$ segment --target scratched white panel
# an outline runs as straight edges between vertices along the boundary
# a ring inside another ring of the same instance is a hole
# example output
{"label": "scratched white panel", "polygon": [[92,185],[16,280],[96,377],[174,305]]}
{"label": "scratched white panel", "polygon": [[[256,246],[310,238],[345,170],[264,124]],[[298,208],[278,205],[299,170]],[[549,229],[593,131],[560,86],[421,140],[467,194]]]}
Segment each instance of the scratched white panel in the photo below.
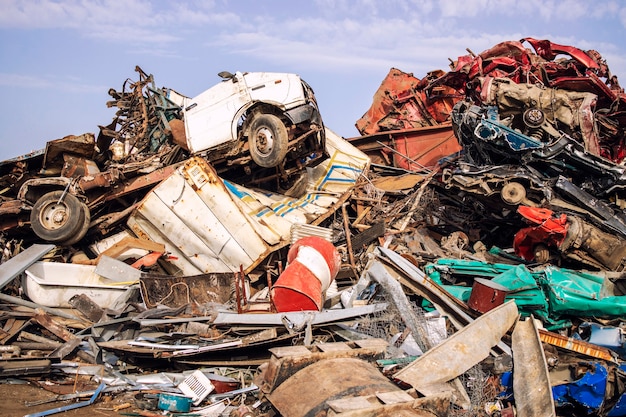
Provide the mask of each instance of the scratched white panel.
{"label": "scratched white panel", "polygon": [[[173,247],[183,258],[170,261],[184,271],[189,271],[189,263],[202,272],[238,272],[241,265],[246,270],[267,254],[267,247],[235,204],[220,180],[212,174],[209,164],[198,158],[194,158],[165,180],[149,193],[132,216],[133,224],[140,227],[153,240],[165,244],[168,251]],[[198,188],[198,178],[205,183]]]}

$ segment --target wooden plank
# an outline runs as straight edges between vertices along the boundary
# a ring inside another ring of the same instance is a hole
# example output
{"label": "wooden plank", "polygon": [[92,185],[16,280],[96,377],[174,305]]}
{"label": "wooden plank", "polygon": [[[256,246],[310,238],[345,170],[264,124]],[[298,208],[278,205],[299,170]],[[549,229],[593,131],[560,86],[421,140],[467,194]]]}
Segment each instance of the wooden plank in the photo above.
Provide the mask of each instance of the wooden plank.
{"label": "wooden plank", "polygon": [[405,391],[392,391],[390,392],[381,392],[376,394],[377,398],[384,404],[393,404],[403,402],[407,402],[412,401],[415,399]]}
{"label": "wooden plank", "polygon": [[367,339],[355,340],[353,343],[357,346],[364,349],[384,349],[388,346],[388,342],[386,340],[378,338],[371,338]]}
{"label": "wooden plank", "polygon": [[311,351],[305,346],[300,345],[296,346],[291,346],[272,348],[268,350],[277,358],[289,357],[306,356],[311,354]]}
{"label": "wooden plank", "polygon": [[385,226],[384,222],[380,222],[372,225],[366,230],[352,237],[352,247],[358,250],[362,249],[363,246],[365,246],[377,238],[384,235],[385,231]]}
{"label": "wooden plank", "polygon": [[164,244],[145,239],[136,238],[131,236],[127,236],[104,251],[94,259],[77,262],[77,263],[94,265],[98,264],[103,256],[107,256],[111,258],[118,258],[127,251],[131,249],[142,249],[151,252],[165,252],[165,246]]}
{"label": "wooden plank", "polygon": [[381,405],[378,399],[375,395],[368,395],[370,396],[365,396],[342,398],[335,400],[328,401],[327,403],[331,410],[332,410],[336,413],[343,413],[347,411],[376,408],[379,408]]}
{"label": "wooden plank", "polygon": [[130,249],[142,249],[147,251],[156,252],[164,252],[165,248],[164,244],[155,242],[149,240],[136,238],[134,237],[128,236],[116,243],[106,250],[102,252],[102,254],[111,257],[116,258],[120,256],[125,252]]}
{"label": "wooden plank", "polygon": [[[449,414],[449,410],[452,399],[449,393],[446,395],[438,395],[414,399],[410,401],[388,404],[373,404],[370,407],[358,409],[348,409],[349,405],[344,405],[345,409],[341,412],[335,411],[335,406],[342,407],[341,401],[345,399],[327,401],[327,405],[332,405],[328,411],[327,417],[379,417],[383,416],[406,417],[432,417],[435,415],[444,416]],[[353,404],[359,404],[357,399]],[[351,400],[347,398],[344,400]]]}
{"label": "wooden plank", "polygon": [[399,404],[403,403],[400,408],[405,409],[412,409],[415,398],[404,391],[392,391],[388,392],[381,392],[374,395],[341,398],[334,400],[327,401],[329,408],[337,414],[343,416],[346,412],[359,410],[368,414],[374,410],[382,411],[385,405]]}

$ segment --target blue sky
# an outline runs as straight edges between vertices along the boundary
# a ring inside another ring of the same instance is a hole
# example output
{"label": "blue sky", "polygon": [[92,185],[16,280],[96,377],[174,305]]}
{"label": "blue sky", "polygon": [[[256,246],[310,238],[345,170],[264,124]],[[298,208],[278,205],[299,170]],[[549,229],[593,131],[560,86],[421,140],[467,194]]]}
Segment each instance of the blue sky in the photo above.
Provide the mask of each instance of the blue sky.
{"label": "blue sky", "polygon": [[292,72],[301,75],[315,90],[324,121],[328,127],[344,137],[359,136],[354,124],[370,107],[373,95],[392,66],[422,79],[432,69],[448,70],[449,60],[467,54],[466,48],[478,53],[502,41],[532,37],[600,52],[622,85],[626,86],[626,2],[619,0],[597,2],[586,0],[316,0],[304,1],[282,0],[97,0],[0,0],[0,85],[4,94],[0,103],[0,161],[44,148],[46,142],[72,134],[98,133],[98,126],[111,123],[115,109],[106,108],[109,87],[120,91],[125,79],[138,80],[135,65],[154,75],[157,86],[172,88],[185,95],[194,96],[220,81],[216,74],[222,70]]}

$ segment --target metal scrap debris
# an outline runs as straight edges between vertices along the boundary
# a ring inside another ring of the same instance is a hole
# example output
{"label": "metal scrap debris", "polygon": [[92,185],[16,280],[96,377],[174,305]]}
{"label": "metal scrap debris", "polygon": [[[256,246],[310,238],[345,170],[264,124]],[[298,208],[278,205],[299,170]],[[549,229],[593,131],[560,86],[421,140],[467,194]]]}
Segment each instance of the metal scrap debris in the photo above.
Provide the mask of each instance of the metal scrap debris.
{"label": "metal scrap debris", "polygon": [[[600,53],[529,37],[452,59],[449,71],[433,70],[421,79],[393,67],[374,95],[371,106],[355,124],[362,136],[342,139],[324,124],[311,87],[295,74],[222,72],[220,83],[194,98],[157,85],[154,76],[137,67],[138,80],[125,80],[120,91],[110,88],[107,106],[117,108],[113,121],[92,133],[50,140],[41,151],[0,162],[0,376],[25,378],[57,393],[45,403],[91,396],[88,400],[29,415],[47,415],[97,403],[101,393],[121,398],[112,411],[131,409],[139,416],[174,411],[217,417],[330,416],[626,416],[626,275],[626,197],[626,95]],[[294,99],[278,106],[275,94]],[[229,106],[213,101],[218,92]]]}

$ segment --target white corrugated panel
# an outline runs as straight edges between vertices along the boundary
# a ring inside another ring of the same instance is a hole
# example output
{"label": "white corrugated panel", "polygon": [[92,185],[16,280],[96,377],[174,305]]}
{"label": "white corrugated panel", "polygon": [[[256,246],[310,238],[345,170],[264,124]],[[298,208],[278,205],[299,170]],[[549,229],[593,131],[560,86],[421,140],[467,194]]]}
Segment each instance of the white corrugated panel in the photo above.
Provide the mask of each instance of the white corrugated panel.
{"label": "white corrugated panel", "polygon": [[172,257],[170,261],[184,275],[214,272],[238,272],[241,266],[247,273],[261,262],[272,251],[291,242],[293,225],[307,225],[326,212],[343,195],[351,190],[369,163],[367,156],[327,128],[327,149],[331,157],[313,169],[308,169],[309,187],[306,194],[299,198],[293,198],[278,194],[256,191],[246,187],[221,180],[210,165],[203,158],[193,158],[150,192],[128,220],[128,224],[136,235],[164,244]]}

